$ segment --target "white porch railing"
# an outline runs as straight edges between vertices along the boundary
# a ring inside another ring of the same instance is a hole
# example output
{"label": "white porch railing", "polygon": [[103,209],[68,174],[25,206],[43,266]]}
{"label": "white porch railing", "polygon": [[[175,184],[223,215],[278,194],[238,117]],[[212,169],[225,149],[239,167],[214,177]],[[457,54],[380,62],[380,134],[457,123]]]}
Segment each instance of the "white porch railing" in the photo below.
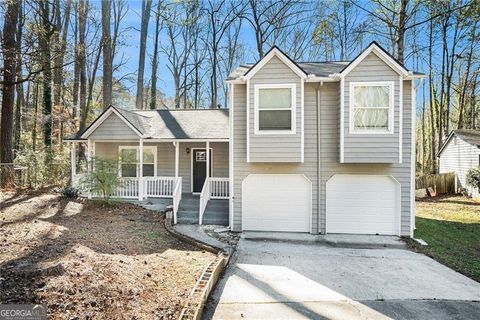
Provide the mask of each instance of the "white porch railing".
{"label": "white porch railing", "polygon": [[[119,184],[112,196],[114,198],[137,199],[142,199],[146,197],[171,198],[174,198],[176,189],[180,188],[180,195],[181,193],[181,182],[182,178],[168,177],[145,177],[141,178],[133,177],[131,178],[120,178]],[[72,186],[80,189],[84,174],[78,174],[72,177]],[[82,192],[82,195],[87,196],[89,191]],[[93,198],[97,195],[92,194]],[[143,188],[139,187],[143,184]],[[181,195],[179,201],[181,200]]]}
{"label": "white porch railing", "polygon": [[205,180],[200,196],[199,213],[199,224],[201,225],[203,221],[203,215],[207,206],[209,199],[229,199],[229,178],[216,178],[210,177]]}
{"label": "white porch railing", "polygon": [[221,178],[211,177],[210,179],[209,177],[210,185],[210,198],[213,199],[229,199],[229,178]]}
{"label": "white porch railing", "polygon": [[144,187],[146,197],[173,197],[176,177],[143,177],[145,189]]}
{"label": "white porch railing", "polygon": [[174,187],[172,197],[173,195],[173,223],[176,224],[177,222],[177,214],[180,202],[182,198],[182,177],[177,177],[176,180]]}

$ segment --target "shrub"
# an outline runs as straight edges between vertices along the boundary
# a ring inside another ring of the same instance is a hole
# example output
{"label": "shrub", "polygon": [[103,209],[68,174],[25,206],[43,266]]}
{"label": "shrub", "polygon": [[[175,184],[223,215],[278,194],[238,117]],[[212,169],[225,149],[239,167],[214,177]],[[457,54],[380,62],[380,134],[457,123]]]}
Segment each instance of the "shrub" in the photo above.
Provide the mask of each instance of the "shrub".
{"label": "shrub", "polygon": [[80,182],[81,188],[88,192],[89,191],[96,195],[101,197],[105,202],[110,203],[111,197],[119,186],[120,184],[120,180],[118,174],[118,161],[111,159],[97,157],[93,159],[94,169],[92,172],[86,174],[84,178]]}
{"label": "shrub", "polygon": [[468,172],[466,176],[466,184],[471,187],[476,188],[478,191],[480,188],[480,167],[475,167],[477,168],[471,168]]}
{"label": "shrub", "polygon": [[79,190],[73,187],[69,186],[62,189],[62,195],[67,198],[77,198],[79,195]]}

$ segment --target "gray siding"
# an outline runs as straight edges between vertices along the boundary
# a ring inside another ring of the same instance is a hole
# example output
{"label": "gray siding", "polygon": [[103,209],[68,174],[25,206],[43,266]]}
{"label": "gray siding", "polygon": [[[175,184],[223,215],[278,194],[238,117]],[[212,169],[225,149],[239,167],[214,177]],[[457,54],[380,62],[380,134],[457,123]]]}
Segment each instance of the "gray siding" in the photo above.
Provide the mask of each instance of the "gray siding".
{"label": "gray siding", "polygon": [[[367,57],[354,68],[345,78],[344,97],[344,163],[399,163],[399,105],[400,101],[399,96],[400,89],[399,84],[399,75],[379,58],[375,53],[370,53]],[[394,81],[394,129],[393,134],[351,134],[349,125],[350,121],[350,82],[361,82],[364,81]]]}
{"label": "gray siding", "polygon": [[355,164],[339,163],[337,156],[339,144],[338,129],[339,118],[338,83],[327,83],[320,87],[320,104],[321,108],[320,121],[320,160],[321,176],[320,191],[321,195],[320,226],[320,232],[325,232],[326,203],[326,182],[335,174],[358,174],[389,175],[396,179],[401,185],[401,235],[410,235],[410,207],[411,193],[410,189],[411,179],[411,135],[412,131],[411,120],[411,81],[404,81],[403,114],[403,149],[402,164]]}
{"label": "gray siding", "polygon": [[439,162],[440,162],[439,169],[440,173],[454,172],[457,173],[457,186],[467,189],[470,195],[477,197],[479,196],[479,192],[474,188],[468,187],[466,184],[466,177],[468,170],[479,165],[479,161],[480,149],[466,142],[457,136],[453,136],[452,138],[440,155]]}
{"label": "gray siding", "polygon": [[107,118],[104,122],[99,125],[96,129],[90,136],[91,139],[138,139],[139,137],[123,120],[119,118],[116,114],[112,113]]}
{"label": "gray siding", "polygon": [[[301,79],[286,65],[278,57],[274,57],[262,67],[250,80],[249,87],[249,131],[250,138],[249,142],[250,152],[250,162],[301,162]],[[254,119],[255,115],[254,108],[254,100],[255,84],[296,84],[296,134],[287,135],[283,134],[279,135],[255,135],[255,130]]]}
{"label": "gray siding", "polygon": [[[157,176],[175,176],[175,148],[171,142],[165,143],[152,143],[144,142],[144,146],[157,146]],[[192,154],[191,150],[194,148],[205,148],[205,143],[194,143],[185,142],[180,143],[179,158],[179,174],[183,179],[182,192],[191,192],[191,166]],[[213,154],[212,173],[213,177],[229,177],[229,150],[227,142],[218,142],[209,144]],[[118,152],[119,146],[138,146],[137,142],[95,142],[95,155],[101,157],[114,159],[118,159]],[[187,154],[186,149],[190,148],[190,153]]]}
{"label": "gray siding", "polygon": [[[305,89],[306,93],[305,98],[305,156],[304,163],[246,163],[246,156],[247,145],[246,138],[246,85],[234,85],[234,107],[232,112],[234,124],[233,127],[233,160],[234,180],[233,190],[234,194],[233,203],[234,220],[233,225],[233,231],[242,231],[242,209],[241,205],[242,199],[242,181],[250,174],[304,174],[312,183],[312,214],[313,218],[312,225],[312,233],[318,233],[318,176],[317,174],[318,164],[316,160],[318,144],[316,130],[316,103],[315,88],[316,84],[306,84]],[[269,142],[270,146],[266,149],[266,153],[271,152],[271,145],[276,144],[275,140]]]}
{"label": "gray siding", "polygon": [[[245,110],[246,98],[246,90],[245,85],[234,85],[233,136],[234,190],[233,211],[234,215],[233,228],[236,232],[242,230],[241,183],[249,173],[299,173],[304,174],[313,182],[312,223],[312,233],[325,233],[326,201],[326,182],[335,174],[359,174],[388,175],[394,177],[401,185],[401,235],[410,235],[411,177],[411,135],[412,131],[411,106],[411,81],[404,81],[403,130],[403,147],[402,164],[342,164],[338,162],[340,105],[339,96],[339,83],[325,83],[320,87],[320,141],[317,143],[316,92],[317,84],[305,84],[305,163],[301,164],[263,164],[246,162],[246,114]],[[317,161],[317,145],[320,152],[320,162]],[[320,193],[320,199],[316,196]]]}

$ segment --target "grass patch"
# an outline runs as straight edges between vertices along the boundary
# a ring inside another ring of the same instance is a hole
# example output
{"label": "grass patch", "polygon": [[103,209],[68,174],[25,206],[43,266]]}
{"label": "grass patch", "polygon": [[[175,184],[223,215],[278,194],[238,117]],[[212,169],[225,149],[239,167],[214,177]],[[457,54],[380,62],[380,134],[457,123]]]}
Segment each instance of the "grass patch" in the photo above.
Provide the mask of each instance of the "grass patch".
{"label": "grass patch", "polygon": [[456,270],[477,281],[480,281],[480,203],[468,198],[457,196],[451,196],[449,197],[441,197],[434,200],[427,200],[417,201],[416,212],[416,226],[415,237],[423,239],[428,243],[427,247],[414,246],[416,250],[422,252],[444,264]]}

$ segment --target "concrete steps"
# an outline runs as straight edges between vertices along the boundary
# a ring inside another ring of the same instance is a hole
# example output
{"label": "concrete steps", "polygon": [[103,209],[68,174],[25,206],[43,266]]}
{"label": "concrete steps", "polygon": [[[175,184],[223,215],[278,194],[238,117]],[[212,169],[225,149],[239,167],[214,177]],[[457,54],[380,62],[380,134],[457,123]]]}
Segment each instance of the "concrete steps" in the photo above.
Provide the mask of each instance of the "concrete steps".
{"label": "concrete steps", "polygon": [[[180,224],[199,224],[199,204],[200,200],[198,195],[187,194],[183,194],[181,200],[177,217],[177,222]],[[203,216],[203,224],[211,224],[228,226],[229,222],[229,205],[228,200],[210,200],[207,205],[206,209]]]}

